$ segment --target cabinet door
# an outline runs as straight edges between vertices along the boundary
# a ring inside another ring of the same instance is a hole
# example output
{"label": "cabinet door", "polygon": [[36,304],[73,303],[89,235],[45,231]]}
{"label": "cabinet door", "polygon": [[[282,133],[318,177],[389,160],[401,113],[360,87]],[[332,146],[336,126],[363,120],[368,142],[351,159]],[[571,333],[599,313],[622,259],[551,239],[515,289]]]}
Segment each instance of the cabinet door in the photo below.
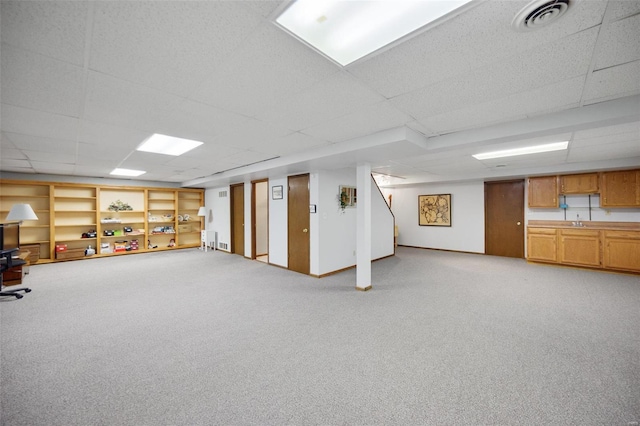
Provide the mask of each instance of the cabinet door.
{"label": "cabinet door", "polygon": [[600,231],[593,230],[565,229],[559,230],[559,259],[560,263],[588,266],[595,266],[599,267],[601,264]]}
{"label": "cabinet door", "polygon": [[599,192],[598,180],[599,181],[597,173],[590,173],[586,174],[581,174],[560,176],[560,194],[591,194]]}
{"label": "cabinet door", "polygon": [[558,193],[557,176],[546,176],[544,177],[533,177],[528,179],[528,207],[551,208],[558,208]]}
{"label": "cabinet door", "polygon": [[550,262],[557,262],[557,233],[556,229],[540,228],[528,228],[527,241],[527,260]]}
{"label": "cabinet door", "polygon": [[640,231],[604,231],[604,256],[603,263],[605,268],[622,270],[640,272]]}
{"label": "cabinet door", "polygon": [[605,172],[602,174],[601,207],[636,207],[640,206],[640,170],[629,170],[625,171]]}

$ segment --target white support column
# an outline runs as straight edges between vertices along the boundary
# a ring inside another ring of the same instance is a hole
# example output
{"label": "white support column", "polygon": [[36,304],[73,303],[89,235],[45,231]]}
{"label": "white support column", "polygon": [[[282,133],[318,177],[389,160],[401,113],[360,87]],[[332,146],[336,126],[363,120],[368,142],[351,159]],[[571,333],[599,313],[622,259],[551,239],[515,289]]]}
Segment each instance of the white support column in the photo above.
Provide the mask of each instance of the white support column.
{"label": "white support column", "polygon": [[357,165],[357,230],[356,234],[357,242],[356,247],[357,251],[356,256],[356,275],[357,279],[356,290],[366,291],[372,289],[371,276],[371,216],[371,164],[367,164]]}

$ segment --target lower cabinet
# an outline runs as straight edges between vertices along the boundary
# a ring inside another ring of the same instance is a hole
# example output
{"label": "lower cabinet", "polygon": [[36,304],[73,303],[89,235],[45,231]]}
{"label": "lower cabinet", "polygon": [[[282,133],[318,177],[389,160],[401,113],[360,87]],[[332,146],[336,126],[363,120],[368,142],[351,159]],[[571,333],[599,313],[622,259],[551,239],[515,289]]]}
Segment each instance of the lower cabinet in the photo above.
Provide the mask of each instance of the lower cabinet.
{"label": "lower cabinet", "polygon": [[604,260],[603,264],[604,268],[640,272],[640,232],[618,231],[604,231]]}
{"label": "lower cabinet", "polygon": [[527,259],[536,262],[554,263],[612,270],[640,273],[640,231],[630,230],[612,230],[527,227]]}
{"label": "lower cabinet", "polygon": [[559,229],[559,263],[584,266],[599,267],[601,264],[600,231],[596,230],[570,229]]}
{"label": "lower cabinet", "polygon": [[557,233],[556,229],[542,228],[528,228],[527,251],[528,255],[528,259],[547,262],[557,262],[558,258],[557,241]]}

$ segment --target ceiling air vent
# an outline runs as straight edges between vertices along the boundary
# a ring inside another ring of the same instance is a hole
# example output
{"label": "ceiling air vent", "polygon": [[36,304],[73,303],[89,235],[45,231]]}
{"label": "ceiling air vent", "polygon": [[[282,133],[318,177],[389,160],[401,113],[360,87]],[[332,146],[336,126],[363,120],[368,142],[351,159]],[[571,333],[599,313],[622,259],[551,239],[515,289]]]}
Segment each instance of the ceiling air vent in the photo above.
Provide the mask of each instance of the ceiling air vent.
{"label": "ceiling air vent", "polygon": [[540,28],[554,22],[564,15],[575,0],[534,0],[521,10],[514,18],[511,25],[518,31],[528,31]]}

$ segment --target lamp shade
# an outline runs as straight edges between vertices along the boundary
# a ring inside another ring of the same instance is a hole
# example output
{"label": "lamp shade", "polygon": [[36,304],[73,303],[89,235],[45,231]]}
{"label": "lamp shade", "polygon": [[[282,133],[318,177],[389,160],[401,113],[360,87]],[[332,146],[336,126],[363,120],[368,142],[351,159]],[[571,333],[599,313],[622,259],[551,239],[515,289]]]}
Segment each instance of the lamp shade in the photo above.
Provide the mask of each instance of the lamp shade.
{"label": "lamp shade", "polygon": [[203,206],[201,206],[198,211],[197,216],[203,217],[206,216],[206,208]]}
{"label": "lamp shade", "polygon": [[14,204],[11,208],[6,220],[9,221],[39,220],[31,206],[28,204]]}

